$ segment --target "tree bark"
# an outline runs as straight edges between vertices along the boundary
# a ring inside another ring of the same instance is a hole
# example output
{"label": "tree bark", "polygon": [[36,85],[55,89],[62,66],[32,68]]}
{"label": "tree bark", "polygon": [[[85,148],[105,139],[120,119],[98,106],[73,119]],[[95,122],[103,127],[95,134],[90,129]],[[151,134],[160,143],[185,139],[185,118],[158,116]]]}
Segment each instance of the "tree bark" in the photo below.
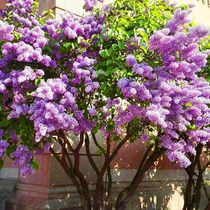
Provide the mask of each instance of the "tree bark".
{"label": "tree bark", "polygon": [[[186,189],[184,193],[184,205],[182,210],[193,210],[197,205],[197,203],[200,203],[202,182],[202,178],[203,174],[202,172],[201,165],[199,165],[202,152],[204,146],[200,144],[199,144],[196,149],[196,155],[193,159],[192,155],[190,158],[192,163],[186,170],[186,171],[188,175],[188,179]],[[198,167],[198,175],[197,179],[194,179],[195,174],[196,164]],[[195,187],[194,185],[195,183]]]}
{"label": "tree bark", "polygon": [[116,206],[116,210],[125,210],[127,207],[128,203],[133,197],[138,189],[139,186],[142,181],[147,170],[153,165],[155,161],[157,161],[159,157],[163,154],[164,150],[164,149],[161,148],[161,149],[156,148],[155,150],[146,161],[146,158],[145,159],[143,164],[141,163],[139,168],[138,168],[137,172],[132,181],[127,188],[120,192],[117,199]]}
{"label": "tree bark", "polygon": [[192,193],[193,181],[194,181],[193,178],[194,170],[191,168],[190,167],[188,174],[188,179],[186,188],[184,194],[184,203],[183,210],[190,210],[191,208]]}

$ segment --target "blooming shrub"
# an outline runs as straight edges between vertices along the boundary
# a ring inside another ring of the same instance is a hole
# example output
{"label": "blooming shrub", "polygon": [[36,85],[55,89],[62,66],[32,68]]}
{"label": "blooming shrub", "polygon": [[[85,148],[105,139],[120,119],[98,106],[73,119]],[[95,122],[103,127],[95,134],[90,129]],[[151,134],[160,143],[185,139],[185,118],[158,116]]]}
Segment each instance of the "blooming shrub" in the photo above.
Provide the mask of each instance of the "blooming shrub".
{"label": "blooming shrub", "polygon": [[[183,27],[188,11],[176,10],[173,20],[168,23],[168,27],[158,31],[153,34],[150,39],[150,50],[154,51],[162,57],[163,61],[162,65],[153,68],[146,63],[139,64],[134,56],[130,55],[127,56],[127,65],[132,67],[132,71],[135,76],[129,79],[125,78],[119,80],[118,85],[122,92],[126,100],[131,100],[131,106],[139,105],[135,108],[139,110],[139,118],[145,118],[147,124],[151,123],[157,126],[157,130],[161,130],[162,136],[159,135],[162,146],[167,150],[166,154],[171,161],[178,161],[182,167],[186,167],[190,165],[190,161],[185,154],[190,153],[195,154],[194,146],[199,143],[206,144],[209,140],[209,130],[208,126],[210,121],[209,109],[210,85],[203,79],[198,77],[197,74],[205,65],[207,61],[207,53],[199,51],[199,45],[195,43],[201,40],[200,39],[208,35],[209,31],[205,28],[198,26],[191,28],[186,33],[186,28]],[[134,112],[125,112],[135,118],[137,117],[135,109]],[[122,123],[121,118],[116,119]],[[146,107],[141,107],[143,102]],[[143,129],[147,130],[147,126]],[[175,27],[176,32],[173,31]]]}
{"label": "blooming shrub", "polygon": [[[0,121],[0,159],[5,154],[14,160],[14,164],[20,166],[20,174],[24,176],[34,172],[39,167],[35,160],[35,155],[45,150],[50,150],[65,168],[69,166],[71,170],[66,170],[81,194],[77,179],[81,182],[84,189],[83,196],[89,200],[88,186],[84,177],[79,170],[78,153],[84,141],[90,163],[96,172],[98,178],[95,195],[95,209],[99,209],[97,197],[104,188],[103,183],[103,175],[108,171],[111,162],[125,142],[139,140],[144,142],[150,149],[154,146],[154,152],[149,164],[143,165],[142,171],[146,171],[164,152],[170,160],[178,162],[181,167],[188,167],[191,163],[187,156],[189,154],[195,155],[195,148],[197,144],[205,144],[209,143],[210,101],[210,86],[200,75],[201,68],[205,67],[209,52],[200,50],[200,41],[209,34],[209,30],[200,26],[192,26],[188,18],[191,9],[174,8],[161,1],[154,3],[149,1],[139,2],[135,0],[129,1],[123,1],[117,0],[114,4],[92,11],[96,1],[86,0],[84,8],[89,12],[84,18],[80,19],[69,13],[64,14],[61,21],[54,19],[46,20],[37,14],[37,3],[32,0],[9,0],[7,10],[1,11],[0,32],[0,44],[1,48],[0,67]],[[89,149],[89,137],[92,133],[92,139],[105,157],[104,166],[100,172],[92,159]],[[54,142],[58,142],[62,148],[63,160],[59,159],[51,146]],[[95,136],[96,132],[101,132],[107,145],[106,150],[96,142]],[[77,147],[73,148],[68,139],[68,135],[73,133],[81,139]],[[128,191],[119,197],[117,206],[122,207],[126,199],[132,194]],[[75,166],[71,169],[71,160],[67,156],[69,151],[74,152]],[[119,143],[115,151],[110,152],[110,145],[113,140]],[[132,182],[138,187],[139,182]],[[66,162],[67,158],[70,166]]]}

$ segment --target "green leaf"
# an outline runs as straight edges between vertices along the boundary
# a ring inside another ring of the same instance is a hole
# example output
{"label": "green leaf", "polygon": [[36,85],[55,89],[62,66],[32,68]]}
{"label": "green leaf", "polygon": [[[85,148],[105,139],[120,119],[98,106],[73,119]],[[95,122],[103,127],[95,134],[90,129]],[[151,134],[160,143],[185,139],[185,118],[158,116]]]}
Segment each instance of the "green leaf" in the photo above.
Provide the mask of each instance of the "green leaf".
{"label": "green leaf", "polygon": [[0,127],[4,127],[2,128],[7,127],[8,127],[8,126],[10,123],[10,121],[6,119],[4,119],[0,121]]}
{"label": "green leaf", "polygon": [[97,134],[101,126],[100,124],[97,124],[92,130],[93,133],[96,134]]}
{"label": "green leaf", "polygon": [[108,59],[106,62],[107,67],[108,66],[113,63],[113,60],[112,59]]}
{"label": "green leaf", "polygon": [[32,93],[31,93],[27,91],[26,94],[27,96],[31,96]]}
{"label": "green leaf", "polygon": [[108,51],[109,50],[101,50],[100,53],[101,56],[104,57],[104,58],[109,56],[110,55]]}
{"label": "green leaf", "polygon": [[66,48],[70,48],[72,45],[72,43],[70,42],[68,42],[62,45],[64,46],[62,47]]}
{"label": "green leaf", "polygon": [[15,39],[20,39],[22,36],[22,34],[18,32],[15,31],[13,32]]}
{"label": "green leaf", "polygon": [[185,104],[185,106],[190,107],[193,105],[191,104],[193,103],[189,102]]}
{"label": "green leaf", "polygon": [[125,42],[123,41],[119,41],[118,44],[120,50],[123,50],[125,46]]}
{"label": "green leaf", "polygon": [[11,153],[12,153],[16,150],[16,146],[14,145],[9,145],[6,152],[7,156],[10,157]]}
{"label": "green leaf", "polygon": [[42,81],[44,80],[40,78],[37,79],[35,79],[35,85],[38,86],[41,82]]}
{"label": "green leaf", "polygon": [[34,158],[31,162],[31,164],[32,168],[36,170],[36,171],[39,170],[39,164]]}

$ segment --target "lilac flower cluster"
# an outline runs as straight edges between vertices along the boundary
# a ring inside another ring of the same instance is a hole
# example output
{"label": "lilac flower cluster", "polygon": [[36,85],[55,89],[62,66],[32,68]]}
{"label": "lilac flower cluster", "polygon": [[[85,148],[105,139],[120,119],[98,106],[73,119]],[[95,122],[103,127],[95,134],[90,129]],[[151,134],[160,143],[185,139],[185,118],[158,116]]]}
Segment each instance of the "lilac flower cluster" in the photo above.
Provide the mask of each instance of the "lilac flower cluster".
{"label": "lilac flower cluster", "polygon": [[10,119],[14,118],[18,118],[23,115],[24,115],[28,112],[29,108],[29,106],[26,102],[26,94],[28,90],[33,87],[33,81],[34,81],[38,78],[42,77],[45,73],[40,69],[35,71],[31,68],[27,66],[21,71],[14,70],[7,74],[5,74],[1,72],[2,77],[0,77],[0,93],[4,95],[5,99],[9,95],[9,91],[12,89],[14,96],[12,104],[9,105],[11,109],[11,111],[8,116],[7,118]]}
{"label": "lilac flower cluster", "polygon": [[18,12],[17,13],[21,14],[22,15],[27,15],[27,13],[31,14],[31,7],[33,6],[34,0],[24,0],[26,1],[20,0],[7,0],[8,4],[9,2],[14,9],[13,10],[14,13],[14,10]]}
{"label": "lilac flower cluster", "polygon": [[73,40],[79,37],[83,37],[85,39],[89,39],[92,35],[96,34],[100,34],[102,29],[102,25],[104,18],[103,16],[96,17],[94,16],[88,15],[81,19],[79,19],[69,14],[66,14],[63,18],[60,26],[63,30],[63,34],[70,40]]}
{"label": "lilac flower cluster", "polygon": [[129,54],[126,58],[126,62],[128,66],[132,66],[132,69],[133,73],[134,73],[143,77],[150,79],[154,79],[154,74],[151,72],[153,71],[152,67],[151,67],[146,63],[144,63],[138,64],[136,58],[132,55]]}
{"label": "lilac flower cluster", "polygon": [[[35,48],[29,44],[28,44],[23,41],[21,41],[17,43],[12,43],[8,42],[3,45],[2,49],[2,53],[4,57],[3,59],[7,61],[7,63],[12,62],[10,61],[16,60],[22,62],[26,62],[30,63],[33,62],[37,62],[47,67],[55,67],[55,62],[53,62],[51,58],[47,55],[42,55],[42,51],[41,48]],[[37,42],[33,44],[38,44]],[[43,46],[43,41],[42,44]]]}
{"label": "lilac flower cluster", "polygon": [[0,22],[0,40],[5,41],[12,41],[14,38],[13,33],[12,35],[14,28],[14,26],[13,25],[9,25],[8,23],[1,21]]}
{"label": "lilac flower cluster", "polygon": [[33,156],[33,153],[25,146],[18,146],[16,150],[16,151],[11,154],[12,158],[14,158],[15,159],[14,164],[15,166],[19,166],[20,168],[20,175],[23,177],[27,175],[27,174],[31,174],[35,173],[35,171],[30,164],[32,160]]}
{"label": "lilac flower cluster", "polygon": [[191,11],[191,9],[186,10],[178,9],[174,12],[174,15],[171,21],[168,22],[167,26],[170,30],[172,32],[176,32],[180,30],[180,26],[182,26],[186,23],[189,23],[190,22],[189,18],[189,14]]}
{"label": "lilac flower cluster", "polygon": [[146,101],[150,99],[151,99],[152,96],[149,91],[144,84],[141,84],[134,80],[131,80],[123,78],[118,81],[118,87],[121,89],[124,96],[127,99],[131,98],[134,99],[142,101]]}
{"label": "lilac flower cluster", "polygon": [[88,11],[92,11],[95,6],[96,6],[97,0],[85,0],[85,10]]}
{"label": "lilac flower cluster", "polygon": [[8,142],[4,140],[0,140],[0,158],[3,156],[6,151],[8,146],[9,146],[9,143]]}
{"label": "lilac flower cluster", "polygon": [[22,28],[18,31],[22,34],[22,41],[23,41],[28,44],[30,44],[35,48],[41,48],[41,49],[45,47],[47,43],[48,40],[47,39],[45,36],[45,34],[43,30],[42,30],[40,26],[37,26],[31,29],[27,28]]}
{"label": "lilac flower cluster", "polygon": [[76,93],[74,88],[69,87],[68,81],[66,77],[62,76],[61,78],[49,79],[45,82],[41,82],[37,89],[31,95],[36,98],[29,111],[30,116],[31,114],[30,120],[34,121],[34,126],[36,133],[36,141],[40,141],[44,137],[49,137],[52,132],[59,130],[68,130],[66,131],[74,130],[74,128],[78,126],[78,123],[71,113],[77,108],[75,101]]}
{"label": "lilac flower cluster", "polygon": [[[177,33],[172,33],[169,28],[166,28],[156,32],[151,36],[150,41],[150,49],[156,51],[154,52],[160,53],[163,57],[164,66],[158,69],[158,72],[168,74],[168,77],[172,78],[187,79],[196,79],[196,74],[200,69],[200,68],[205,66],[207,61],[208,56],[206,52],[200,52],[198,43],[196,44],[200,39],[208,35],[210,31],[205,27],[196,26],[189,29],[187,34],[183,31],[175,32]],[[179,55],[182,60],[180,62],[177,58]],[[168,71],[164,70],[167,69]]]}
{"label": "lilac flower cluster", "polygon": [[[40,69],[36,70],[34,70],[30,67],[29,66],[25,66],[24,70],[20,71],[21,70],[13,70],[9,73],[4,75],[5,79],[4,80],[3,79],[1,84],[3,84],[7,87],[9,88],[12,87],[15,94],[21,93],[21,90],[25,91],[27,87],[27,83],[43,76],[44,76],[44,71]],[[20,85],[24,83],[24,87]]]}
{"label": "lilac flower cluster", "polygon": [[52,19],[54,20],[49,19],[51,20],[46,21],[45,25],[42,28],[52,39],[56,40],[60,38],[59,30],[60,28],[60,23],[59,21],[55,19],[56,20]]}
{"label": "lilac flower cluster", "polygon": [[86,84],[85,85],[85,92],[88,93],[92,92],[99,88],[99,84],[98,82],[94,82],[94,79],[98,77],[97,76],[96,72],[93,68],[93,66],[96,62],[96,60],[88,58],[89,57],[85,56],[79,55],[76,60],[73,64],[72,71],[75,75],[75,76],[72,80],[73,84],[76,85],[82,83]]}
{"label": "lilac flower cluster", "polygon": [[39,21],[37,19],[38,16],[37,16],[36,12],[33,11],[32,8],[35,8],[35,1],[33,0],[24,0],[26,1],[20,0],[7,0],[7,6],[5,10],[6,11],[1,11],[1,15],[4,17],[7,17],[7,14],[11,12],[12,20],[14,23],[19,25],[21,23],[23,27],[29,27],[39,25]]}
{"label": "lilac flower cluster", "polygon": [[126,104],[124,105],[126,108],[126,110],[122,109],[122,108],[118,110],[118,112],[114,118],[115,123],[116,127],[116,129],[120,129],[120,127],[130,122],[137,117],[140,118],[144,117],[143,116],[143,112],[141,108],[139,106],[135,105],[130,105],[125,106]]}
{"label": "lilac flower cluster", "polygon": [[[173,18],[164,29],[154,32],[150,39],[150,51],[162,58],[161,65],[154,68],[147,63],[139,63],[137,58],[129,53],[126,58],[126,67],[131,69],[132,78],[121,78],[117,84],[121,92],[119,100],[119,95],[107,99],[101,90],[104,85],[95,68],[99,52],[103,47],[98,44],[98,34],[103,36],[102,29],[106,12],[100,12],[95,15],[89,13],[82,20],[70,14],[65,15],[61,20],[49,20],[43,25],[39,24],[39,16],[32,11],[34,0],[9,0],[8,8],[13,11],[11,21],[15,26],[0,21],[0,38],[2,45],[0,63],[0,99],[7,116],[4,118],[13,121],[14,119],[31,121],[31,127],[35,132],[35,141],[32,143],[38,146],[31,151],[14,132],[9,142],[0,140],[0,157],[5,153],[9,144],[13,144],[18,148],[10,156],[15,159],[15,164],[20,166],[20,172],[22,176],[33,173],[34,169],[31,165],[35,151],[41,145],[50,145],[50,137],[61,132],[78,134],[91,131],[94,127],[99,127],[105,138],[113,134],[120,137],[124,134],[126,125],[137,118],[141,120],[145,125],[139,138],[145,142],[149,141],[151,133],[147,131],[147,125],[162,132],[159,136],[160,146],[167,150],[166,154],[171,161],[178,161],[182,167],[187,167],[190,163],[186,156],[188,153],[195,154],[194,145],[200,143],[205,144],[209,142],[210,110],[208,106],[210,102],[210,85],[196,74],[205,66],[208,52],[200,52],[199,41],[209,33],[205,27],[191,27],[187,26],[189,11],[177,10]],[[131,53],[140,47],[140,38],[134,37],[128,44],[128,52]],[[97,0],[85,0],[85,7],[87,11],[91,11]],[[114,85],[114,80],[110,80],[110,85]],[[4,136],[0,132],[0,139]]]}
{"label": "lilac flower cluster", "polygon": [[[121,101],[123,101],[119,98],[111,99],[109,98],[104,101],[104,105],[98,112],[99,114],[100,112],[102,116],[100,120],[102,121],[100,122],[102,126],[101,126],[100,130],[102,133],[104,138],[107,139],[111,134],[109,129],[108,131],[109,123],[109,122],[113,120],[112,118],[113,113],[115,116],[116,117],[118,117],[119,121],[119,126],[114,128],[113,132],[120,136],[123,134],[123,130],[120,128],[121,122],[123,122],[121,118],[117,115],[115,115],[121,111]],[[113,112],[113,110],[115,110],[114,113]],[[131,114],[130,116],[132,117]],[[117,122],[117,119],[116,120]]]}
{"label": "lilac flower cluster", "polygon": [[[120,127],[136,118],[144,119],[147,125],[156,126],[163,131],[160,140],[162,146],[167,150],[166,154],[170,160],[179,162],[181,167],[186,167],[190,165],[190,161],[187,157],[187,153],[195,154],[194,146],[199,143],[204,144],[208,143],[210,140],[209,130],[208,126],[210,122],[210,110],[209,106],[210,100],[210,85],[201,78],[199,78],[197,73],[206,65],[208,54],[200,51],[198,42],[204,37],[209,34],[210,31],[204,27],[198,26],[188,28],[184,24],[188,22],[188,17],[189,11],[185,11],[178,9],[175,13],[173,19],[168,23],[168,27],[154,33],[150,39],[150,49],[163,58],[163,65],[153,68],[145,63],[138,64],[137,59],[132,55],[128,55],[126,59],[127,65],[132,68],[135,78],[130,79],[124,78],[119,80],[118,85],[125,99],[132,104],[121,110],[115,119],[116,127]],[[129,108],[135,106],[140,110],[134,112]],[[144,132],[139,139],[145,138]]]}
{"label": "lilac flower cluster", "polygon": [[132,39],[128,41],[127,46],[128,52],[132,52],[136,50],[140,50],[142,48],[140,48],[143,43],[140,42],[142,42],[141,37],[133,37]]}
{"label": "lilac flower cluster", "polygon": [[[12,121],[17,120],[31,121],[35,132],[35,138],[33,143],[42,150],[42,146],[48,141],[51,135],[55,135],[58,131],[79,133],[90,131],[96,124],[96,118],[98,111],[94,104],[81,104],[81,101],[91,100],[99,87],[96,72],[93,67],[96,63],[94,56],[98,53],[88,49],[93,41],[93,35],[101,33],[104,17],[100,15],[95,16],[90,14],[81,19],[69,14],[64,16],[61,21],[55,20],[49,20],[43,25],[39,24],[40,17],[34,10],[36,6],[35,0],[8,0],[7,9],[0,14],[3,19],[8,20],[11,25],[5,22],[0,21],[0,38],[2,45],[0,63],[0,96],[1,103],[5,105],[4,110],[7,114],[4,120]],[[15,164],[20,166],[20,172],[22,176],[35,172],[31,165],[34,154],[25,145],[21,138],[22,133],[17,136],[14,132],[8,142],[17,146],[16,151],[12,153],[11,157],[15,159]],[[71,43],[75,41],[81,46],[82,51],[72,48],[69,52],[63,51],[63,45]],[[8,146],[6,141],[0,140],[1,155],[4,154]],[[89,2],[87,7],[91,8]],[[86,97],[84,93],[88,93]],[[40,67],[44,70],[39,69]]]}
{"label": "lilac flower cluster", "polygon": [[15,21],[22,24],[24,26],[22,27],[27,27],[38,26],[39,24],[39,23],[36,18],[36,17],[31,16],[27,17],[23,17],[21,16],[17,13],[13,13],[13,17],[14,21]]}

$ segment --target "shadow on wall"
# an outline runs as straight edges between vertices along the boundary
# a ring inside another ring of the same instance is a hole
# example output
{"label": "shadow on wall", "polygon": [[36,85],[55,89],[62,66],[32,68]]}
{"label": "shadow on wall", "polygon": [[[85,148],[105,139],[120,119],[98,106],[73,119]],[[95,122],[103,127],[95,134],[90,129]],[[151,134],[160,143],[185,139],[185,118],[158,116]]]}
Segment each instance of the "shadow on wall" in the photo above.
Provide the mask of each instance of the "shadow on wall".
{"label": "shadow on wall", "polygon": [[[171,180],[171,175],[168,170],[168,179],[163,180],[163,177],[166,172],[165,170],[159,171],[161,170],[150,170],[146,176],[134,198],[130,203],[127,210],[181,210],[183,206],[183,202],[182,191],[185,184],[185,180]],[[79,199],[75,190],[73,186],[70,186],[66,191],[65,195],[61,196],[59,193],[60,189],[58,188],[53,192],[54,196],[46,196],[45,198],[35,197],[31,194],[31,197],[27,194],[17,195],[17,194],[13,197],[8,197],[4,202],[4,207],[0,210],[82,210],[79,206]],[[114,192],[114,197],[116,197],[117,193],[129,184],[123,181],[125,175],[131,178],[132,172],[129,174],[124,171],[119,171],[113,171],[113,177],[115,181],[113,184]],[[205,210],[207,203],[203,193],[201,203],[200,210]],[[176,179],[182,176],[180,170],[180,176],[173,172]],[[116,179],[121,181],[116,182]]]}
{"label": "shadow on wall", "polygon": [[[80,202],[75,188],[72,183],[64,172],[60,165],[49,153],[38,155],[37,158],[38,162],[42,163],[38,172],[19,181],[16,188],[16,194],[10,202],[14,208],[10,208],[8,204],[6,208],[0,210],[71,210],[75,210],[79,209]],[[185,171],[179,168],[175,165],[171,165],[171,163],[163,157],[159,159],[153,168],[147,172],[141,185],[133,200],[131,201],[127,210],[181,210],[183,206],[183,200],[182,191],[186,182],[187,177]],[[118,192],[127,187],[132,178],[135,174],[139,161],[138,161],[146,149],[141,145],[136,143],[131,145],[126,145],[114,162],[112,171],[113,189],[113,199],[116,198]],[[84,175],[85,174],[90,186],[94,188],[94,183],[96,183],[96,176],[94,171],[89,166],[87,157],[84,150],[80,152],[84,153],[80,155],[81,163],[81,169]],[[100,167],[104,161],[102,157],[98,156],[95,149],[92,145],[92,152],[94,160],[97,164]],[[207,200],[203,193],[200,210],[204,210],[207,204]]]}
{"label": "shadow on wall", "polygon": [[[155,181],[151,180],[144,181],[139,188],[139,190],[136,194],[134,198],[130,203],[127,209],[128,210],[182,210],[184,202],[183,199],[183,191],[185,188],[186,181],[182,180],[184,181],[178,180],[179,181],[163,180]],[[210,203],[208,203],[208,200],[203,190],[202,189],[200,206],[199,210],[210,210]],[[210,193],[210,188],[208,188],[208,193]]]}
{"label": "shadow on wall", "polygon": [[[155,190],[153,189],[146,189],[146,187],[138,192],[135,199],[131,202],[131,204],[128,209],[131,210],[138,210],[136,209],[143,210],[177,210],[182,208],[182,200],[176,190],[180,188],[180,184],[169,184],[165,185],[161,184],[162,185],[157,186]],[[170,204],[172,199],[174,200],[172,202],[178,204],[173,206]],[[173,208],[169,208],[170,205]]]}
{"label": "shadow on wall", "polygon": [[[130,203],[127,210],[181,210],[183,206],[183,202],[182,191],[185,184],[185,180],[183,178],[183,170],[177,170],[177,172],[169,170],[158,170],[152,169],[154,170],[149,170],[140,186],[138,191],[135,196]],[[122,182],[117,182],[115,190],[117,196],[117,192],[121,190],[128,185],[128,183]],[[125,171],[121,172],[114,172],[118,174],[118,178],[114,176],[115,180],[116,178],[122,181],[122,174],[126,173]],[[132,173],[128,174],[127,173],[127,177],[132,177]],[[166,177],[168,173],[168,178]],[[174,175],[174,177],[170,176]]]}

